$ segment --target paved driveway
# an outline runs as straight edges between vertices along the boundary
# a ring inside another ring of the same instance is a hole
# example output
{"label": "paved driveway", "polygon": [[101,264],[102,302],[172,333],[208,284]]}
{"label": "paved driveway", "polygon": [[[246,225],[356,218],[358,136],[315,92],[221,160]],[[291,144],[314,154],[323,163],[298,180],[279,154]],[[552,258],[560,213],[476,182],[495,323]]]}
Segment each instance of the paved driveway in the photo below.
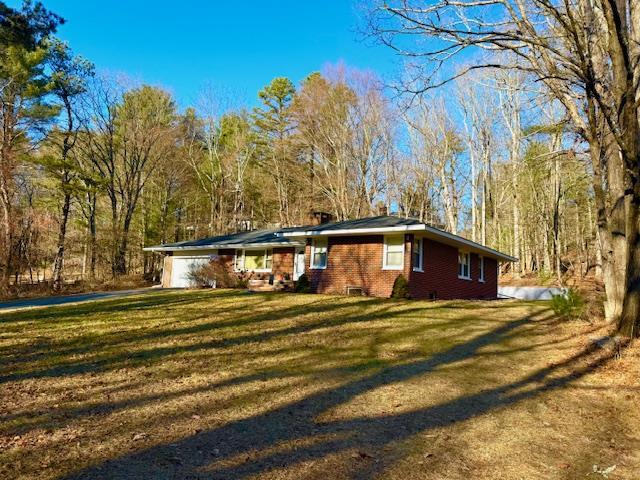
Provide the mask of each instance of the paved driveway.
{"label": "paved driveway", "polygon": [[35,307],[43,307],[73,303],[78,303],[104,299],[126,297],[126,296],[163,291],[158,288],[143,288],[136,289],[116,291],[96,292],[80,294],[45,297],[15,300],[0,303],[0,312]]}

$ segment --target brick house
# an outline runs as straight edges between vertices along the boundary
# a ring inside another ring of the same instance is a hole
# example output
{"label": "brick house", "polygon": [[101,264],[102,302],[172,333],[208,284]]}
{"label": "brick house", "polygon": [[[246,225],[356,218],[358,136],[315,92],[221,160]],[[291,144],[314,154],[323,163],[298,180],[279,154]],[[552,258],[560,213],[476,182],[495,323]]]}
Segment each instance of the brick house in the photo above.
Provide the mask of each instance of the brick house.
{"label": "brick house", "polygon": [[252,278],[264,281],[297,280],[304,272],[308,276],[313,292],[342,294],[353,293],[382,297],[390,296],[395,279],[401,274],[407,279],[411,296],[415,298],[453,299],[458,298],[497,298],[498,263],[516,261],[513,257],[461,237],[432,227],[417,220],[390,216],[379,216],[341,222],[325,223],[313,226],[248,232],[146,248],[146,250],[164,252],[163,287],[188,287],[187,271],[216,257],[234,270],[251,272]]}

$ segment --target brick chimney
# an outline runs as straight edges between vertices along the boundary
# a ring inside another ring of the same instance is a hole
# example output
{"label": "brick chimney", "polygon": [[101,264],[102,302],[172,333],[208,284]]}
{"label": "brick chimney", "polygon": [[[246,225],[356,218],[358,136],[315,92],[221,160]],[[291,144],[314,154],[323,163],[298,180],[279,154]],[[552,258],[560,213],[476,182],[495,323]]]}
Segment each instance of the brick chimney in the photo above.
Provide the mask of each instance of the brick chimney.
{"label": "brick chimney", "polygon": [[315,211],[311,211],[308,216],[308,225],[318,225],[328,223],[333,220],[333,215],[327,212]]}

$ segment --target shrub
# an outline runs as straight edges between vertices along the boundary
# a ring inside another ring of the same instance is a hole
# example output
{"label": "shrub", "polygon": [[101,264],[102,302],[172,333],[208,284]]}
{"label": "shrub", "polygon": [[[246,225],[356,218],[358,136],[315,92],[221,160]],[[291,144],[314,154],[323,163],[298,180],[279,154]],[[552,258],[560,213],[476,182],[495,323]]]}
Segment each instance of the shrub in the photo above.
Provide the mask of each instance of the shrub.
{"label": "shrub", "polygon": [[410,298],[408,281],[403,275],[399,275],[395,280],[393,286],[391,298],[400,299],[406,299]]}
{"label": "shrub", "polygon": [[244,272],[236,273],[229,270],[228,266],[219,259],[214,259],[208,263],[199,267],[194,268],[188,272],[188,278],[194,287],[207,287],[228,288],[246,288],[248,284],[248,275]]}
{"label": "shrub", "polygon": [[295,285],[294,291],[298,293],[310,293],[311,289],[311,287],[310,282],[308,276],[306,274],[302,274],[298,279]]}
{"label": "shrub", "polygon": [[551,283],[554,279],[554,273],[548,270],[539,270],[537,273],[538,280],[541,285],[547,285]]}
{"label": "shrub", "polygon": [[565,319],[574,319],[581,318],[585,310],[585,299],[576,289],[569,288],[565,294],[555,295],[552,298],[551,306],[556,315]]}
{"label": "shrub", "polygon": [[216,269],[212,263],[208,263],[200,266],[192,266],[187,274],[191,286],[196,287],[212,287],[217,286]]}

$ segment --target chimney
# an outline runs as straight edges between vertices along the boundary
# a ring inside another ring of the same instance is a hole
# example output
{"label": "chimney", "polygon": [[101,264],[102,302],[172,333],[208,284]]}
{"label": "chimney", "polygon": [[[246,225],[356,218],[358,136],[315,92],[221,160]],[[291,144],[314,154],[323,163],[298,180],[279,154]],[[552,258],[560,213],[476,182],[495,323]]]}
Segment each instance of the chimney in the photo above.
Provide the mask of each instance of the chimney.
{"label": "chimney", "polygon": [[316,211],[311,211],[308,216],[308,225],[318,225],[327,223],[332,222],[333,218],[332,214],[326,212]]}

